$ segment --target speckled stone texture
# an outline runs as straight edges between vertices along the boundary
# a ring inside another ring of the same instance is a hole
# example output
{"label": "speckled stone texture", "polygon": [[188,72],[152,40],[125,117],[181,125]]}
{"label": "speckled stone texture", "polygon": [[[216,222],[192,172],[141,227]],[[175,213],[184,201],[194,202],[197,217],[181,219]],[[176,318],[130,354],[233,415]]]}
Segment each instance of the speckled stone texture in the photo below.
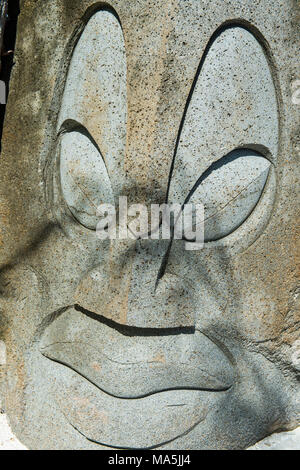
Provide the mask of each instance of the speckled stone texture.
{"label": "speckled stone texture", "polygon": [[[3,148],[0,164],[0,339],[6,343],[7,355],[4,407],[16,437],[30,449],[96,449],[119,448],[198,449],[245,449],[274,432],[294,429],[300,421],[299,364],[299,279],[297,275],[297,220],[299,204],[299,108],[292,100],[292,84],[297,79],[299,11],[296,0],[217,0],[211,3],[203,0],[112,0],[107,8],[89,0],[54,0],[50,2],[23,0],[21,4],[14,66],[3,136]],[[128,196],[128,204],[203,203],[206,211],[205,245],[201,251],[186,251],[184,240],[100,240],[96,237],[97,205],[117,201],[120,196]]]}
{"label": "speckled stone texture", "polygon": [[254,446],[247,450],[256,450],[254,451],[263,450],[300,450],[300,428],[298,428],[289,432],[275,433],[263,440],[259,442]]}

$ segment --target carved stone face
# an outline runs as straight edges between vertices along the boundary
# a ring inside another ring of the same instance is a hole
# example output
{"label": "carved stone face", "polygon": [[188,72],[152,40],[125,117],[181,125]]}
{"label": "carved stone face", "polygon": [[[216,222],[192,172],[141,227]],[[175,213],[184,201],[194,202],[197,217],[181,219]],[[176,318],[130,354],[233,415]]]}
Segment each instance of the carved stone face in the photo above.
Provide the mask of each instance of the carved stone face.
{"label": "carved stone face", "polygon": [[[112,448],[216,449],[245,448],[276,429],[294,426],[300,413],[297,407],[297,324],[293,232],[295,205],[291,188],[294,183],[295,119],[288,88],[293,64],[289,63],[293,48],[293,25],[289,23],[284,32],[290,37],[289,47],[281,30],[274,36],[275,25],[288,20],[291,8],[279,1],[247,2],[218,1],[209,6],[200,0],[187,2],[113,1],[110,7],[100,8],[87,1],[82,2],[54,1],[46,17],[37,9],[27,31],[32,6],[28,5],[20,22],[17,62],[3,142],[1,212],[3,220],[1,285],[4,338],[8,346],[7,389],[7,408],[17,434],[32,448]],[[153,204],[194,202],[205,205],[205,245],[201,251],[186,251],[184,240],[100,240],[96,237],[97,207],[102,203],[117,204],[120,196],[128,196],[128,203]],[[45,41],[37,50],[37,63],[21,64],[34,32]],[[14,131],[18,106],[21,125]]]}

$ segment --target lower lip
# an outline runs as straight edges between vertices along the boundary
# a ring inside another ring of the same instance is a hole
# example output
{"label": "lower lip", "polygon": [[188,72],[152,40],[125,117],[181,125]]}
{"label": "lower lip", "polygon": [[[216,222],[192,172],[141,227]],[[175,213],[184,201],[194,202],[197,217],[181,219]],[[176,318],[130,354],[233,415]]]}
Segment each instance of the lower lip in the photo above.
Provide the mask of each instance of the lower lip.
{"label": "lower lip", "polygon": [[[100,390],[69,369],[67,374],[58,374],[63,382],[59,384],[59,389],[56,393],[56,400],[61,410],[68,421],[77,431],[89,440],[107,447],[129,449],[145,449],[154,448],[173,441],[188,433],[204,420],[208,413],[211,406],[212,393],[208,392],[189,390],[178,390],[162,392],[140,399],[122,399],[111,396]],[[64,367],[57,364],[56,367]]]}

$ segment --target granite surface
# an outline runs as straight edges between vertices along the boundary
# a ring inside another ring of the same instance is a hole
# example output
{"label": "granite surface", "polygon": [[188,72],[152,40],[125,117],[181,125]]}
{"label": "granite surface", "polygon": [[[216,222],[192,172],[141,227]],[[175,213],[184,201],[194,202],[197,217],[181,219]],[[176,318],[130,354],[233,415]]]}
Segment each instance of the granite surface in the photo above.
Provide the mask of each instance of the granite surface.
{"label": "granite surface", "polygon": [[[14,434],[29,449],[74,449],[141,448],[178,449],[246,449],[274,432],[294,430],[300,423],[299,353],[299,289],[297,232],[299,211],[299,107],[292,98],[293,84],[298,77],[299,3],[293,0],[186,0],[111,0],[109,7],[89,0],[52,0],[45,9],[43,1],[22,0],[18,24],[17,43],[3,136],[0,168],[0,338],[6,345],[5,385],[1,385],[3,405]],[[203,203],[207,214],[204,249],[187,251],[185,240],[128,239],[100,240],[96,235],[98,204],[117,202],[122,195],[130,204],[197,203]]]}

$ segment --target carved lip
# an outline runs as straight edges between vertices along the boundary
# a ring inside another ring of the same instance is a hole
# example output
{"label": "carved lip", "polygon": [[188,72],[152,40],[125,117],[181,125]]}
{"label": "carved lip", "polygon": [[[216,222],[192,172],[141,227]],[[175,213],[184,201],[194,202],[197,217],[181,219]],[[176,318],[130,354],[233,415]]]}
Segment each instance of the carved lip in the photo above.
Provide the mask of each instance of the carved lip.
{"label": "carved lip", "polygon": [[179,333],[150,334],[139,328],[136,336],[128,336],[74,308],[70,308],[53,321],[46,329],[42,337],[40,350],[45,357],[62,364],[75,371],[104,392],[114,397],[126,399],[137,399],[162,392],[173,390],[200,390],[223,391],[228,390],[233,384],[235,377],[235,373],[233,365],[224,351],[205,335],[196,329],[193,333],[187,333],[185,328]]}
{"label": "carved lip", "polygon": [[[127,327],[127,334],[121,332],[122,328],[113,328],[93,314],[89,315],[77,308],[71,307],[62,311],[45,329],[41,339],[40,349],[42,354],[51,360],[67,366],[65,374],[60,372],[55,377],[56,399],[59,407],[68,422],[77,432],[90,441],[110,448],[131,449],[153,449],[176,440],[193,431],[206,417],[219,398],[219,393],[208,393],[208,391],[220,392],[228,390],[235,381],[235,371],[226,351],[222,346],[218,346],[200,331],[174,330],[151,331],[143,329]],[[134,335],[130,335],[130,330],[134,330]]]}
{"label": "carved lip", "polygon": [[92,442],[108,447],[126,449],[152,449],[173,441],[189,433],[204,420],[219,398],[223,399],[223,392],[219,395],[200,391],[188,390],[176,390],[159,393],[139,399],[120,399],[107,394],[92,385],[77,374],[70,371],[66,374],[58,374],[55,379],[57,390],[55,394],[56,401],[67,422],[84,437]]}

